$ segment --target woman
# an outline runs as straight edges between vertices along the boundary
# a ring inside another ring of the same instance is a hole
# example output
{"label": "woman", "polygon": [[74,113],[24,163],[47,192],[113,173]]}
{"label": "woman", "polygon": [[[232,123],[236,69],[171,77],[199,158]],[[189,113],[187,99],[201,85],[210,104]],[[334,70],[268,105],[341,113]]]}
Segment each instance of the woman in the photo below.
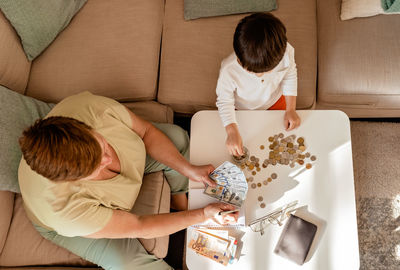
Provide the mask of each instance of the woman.
{"label": "woman", "polygon": [[[232,210],[232,206],[219,203],[206,206],[205,208],[187,211],[186,193],[188,188],[188,178],[211,185],[215,185],[208,175],[214,169],[212,165],[194,166],[183,157],[188,154],[188,141],[187,134],[177,126],[165,124],[156,124],[158,128],[135,115],[122,105],[114,100],[86,92],[66,98],[55,106],[45,119],[36,121],[34,125],[25,130],[19,141],[23,155],[19,169],[19,182],[26,212],[36,228],[45,238],[106,269],[171,269],[164,261],[148,254],[136,238],[153,238],[170,234],[213,217],[221,211]],[[129,212],[135,202],[141,186],[143,174],[163,170],[171,188],[171,207],[184,211],[167,214],[138,216]],[[231,214],[219,222],[234,222],[237,218],[237,214]]]}

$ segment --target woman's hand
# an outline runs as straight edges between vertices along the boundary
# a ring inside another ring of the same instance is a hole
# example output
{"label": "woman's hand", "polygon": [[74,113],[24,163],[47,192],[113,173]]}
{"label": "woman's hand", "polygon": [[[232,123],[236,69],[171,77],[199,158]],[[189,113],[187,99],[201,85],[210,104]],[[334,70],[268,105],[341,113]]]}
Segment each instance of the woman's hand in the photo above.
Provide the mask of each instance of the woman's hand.
{"label": "woman's hand", "polygon": [[224,225],[227,224],[233,224],[237,222],[238,216],[239,211],[225,215],[219,215],[220,212],[234,210],[237,208],[232,205],[231,205],[223,203],[213,203],[203,208],[204,214],[206,220],[211,219],[212,219],[217,222]]}
{"label": "woman's hand", "polygon": [[242,139],[237,126],[235,123],[233,123],[227,126],[226,127],[227,137],[226,142],[226,146],[230,154],[234,156],[242,156],[244,153],[243,148],[243,144]]}
{"label": "woman's hand", "polygon": [[301,121],[298,115],[295,110],[288,110],[285,112],[284,119],[284,126],[286,131],[289,131],[294,129],[298,127],[299,126]]}
{"label": "woman's hand", "polygon": [[202,182],[203,184],[207,184],[212,187],[216,186],[216,185],[215,181],[210,178],[209,174],[216,169],[210,164],[207,165],[200,166],[192,165],[191,165],[187,175],[187,177],[191,180],[198,182]]}

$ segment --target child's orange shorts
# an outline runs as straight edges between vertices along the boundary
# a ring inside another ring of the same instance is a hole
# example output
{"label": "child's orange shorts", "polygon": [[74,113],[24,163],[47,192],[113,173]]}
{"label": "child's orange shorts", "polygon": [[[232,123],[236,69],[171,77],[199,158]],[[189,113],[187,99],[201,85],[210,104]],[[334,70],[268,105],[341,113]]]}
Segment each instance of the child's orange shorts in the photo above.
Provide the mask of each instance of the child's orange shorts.
{"label": "child's orange shorts", "polygon": [[286,103],[284,95],[282,95],[275,104],[274,104],[267,110],[286,110]]}

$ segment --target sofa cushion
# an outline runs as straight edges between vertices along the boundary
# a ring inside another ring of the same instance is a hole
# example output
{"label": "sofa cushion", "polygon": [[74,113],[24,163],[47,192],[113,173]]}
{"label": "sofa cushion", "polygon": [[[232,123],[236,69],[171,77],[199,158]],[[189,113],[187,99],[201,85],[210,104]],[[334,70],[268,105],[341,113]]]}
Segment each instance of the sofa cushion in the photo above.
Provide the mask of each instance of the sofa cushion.
{"label": "sofa cushion", "polygon": [[7,190],[15,192],[20,192],[18,182],[18,169],[22,154],[19,146],[18,139],[22,134],[23,130],[33,124],[35,120],[45,117],[54,105],[39,101],[30,97],[24,96],[16,92],[10,90],[0,85],[0,125],[2,128],[0,132],[0,152],[2,153],[0,157],[0,190]]}
{"label": "sofa cushion", "polygon": [[[27,217],[22,204],[22,199],[20,195],[17,195],[15,200],[14,211],[6,242],[4,246],[3,251],[0,255],[0,266],[53,265],[61,265],[92,266],[94,265],[43,238],[34,228],[32,224]],[[169,212],[170,189],[161,171],[153,174],[145,175],[139,195],[132,211],[139,214],[150,214],[165,213]],[[150,252],[161,258],[166,256],[168,248],[168,236],[155,239],[140,240],[145,248]]]}
{"label": "sofa cushion", "polygon": [[72,1],[54,0],[50,2],[46,0],[24,1],[26,0],[4,0],[0,2],[0,7],[17,32],[21,40],[23,47],[28,59],[32,60],[38,56],[56,37],[68,24],[73,17],[86,2],[88,0],[76,0]]}
{"label": "sofa cushion", "polygon": [[341,0],[319,0],[318,5],[318,102],[321,106],[330,106],[348,109],[359,109],[359,113],[350,116],[363,116],[362,110],[365,116],[374,114],[366,111],[380,111],[378,116],[390,115],[394,109],[400,110],[400,93],[399,89],[400,81],[400,38],[398,31],[400,27],[400,20],[398,16],[379,16],[342,21],[340,19],[340,10]]}
{"label": "sofa cushion", "polygon": [[[183,0],[175,1],[166,1],[160,69],[160,79],[158,99],[161,103],[170,105],[176,112],[185,113],[192,113],[204,109],[215,109],[216,95],[215,90],[221,62],[225,58],[233,52],[233,35],[237,24],[244,15],[240,15],[211,18],[205,18],[186,22],[183,17]],[[317,52],[316,41],[316,5],[315,0],[294,1],[281,0],[277,10],[272,13],[281,19],[287,28],[288,40],[295,49],[295,55],[298,71],[298,90],[297,107],[302,109],[311,107],[315,101],[316,83],[316,56]]]}
{"label": "sofa cushion", "polygon": [[13,212],[14,198],[15,193],[8,191],[0,191],[0,255],[2,252],[3,248],[6,241],[9,229],[11,222]]}
{"label": "sofa cushion", "polygon": [[15,197],[14,211],[11,223],[6,242],[4,246],[3,251],[0,255],[0,266],[7,266],[46,265],[50,264],[59,265],[92,265],[75,255],[43,238],[34,228],[32,224],[26,215],[22,202],[22,198],[20,194]]}
{"label": "sofa cushion", "polygon": [[[140,215],[146,215],[154,213],[154,214],[169,213],[170,209],[170,188],[162,172],[158,172],[146,175],[139,193],[139,195],[131,212]],[[149,253],[153,254],[159,258],[163,258],[167,255],[168,249],[169,236],[160,237],[151,239],[138,239]]]}
{"label": "sofa cushion", "polygon": [[261,1],[257,0],[230,0],[226,1],[214,0],[184,0],[184,16],[185,20],[196,19],[196,18],[226,15],[242,13],[251,12],[256,12],[269,11],[277,8],[276,0],[265,0]]}
{"label": "sofa cushion", "polygon": [[143,102],[137,102],[121,103],[137,115],[148,121],[154,122],[167,123],[173,124],[173,110],[167,105],[163,105],[157,102],[153,101],[147,101]]}
{"label": "sofa cushion", "polygon": [[0,81],[0,85],[2,85],[19,92],[24,93],[28,81],[31,64],[27,59],[22,48],[19,38],[7,19],[5,18],[3,13],[0,10]]}
{"label": "sofa cushion", "polygon": [[73,19],[70,24],[44,52],[33,63],[26,94],[46,101],[57,102],[70,95],[86,91],[123,101],[155,100],[164,5],[164,0],[145,1],[137,0],[126,1],[122,0],[94,0],[88,2]]}

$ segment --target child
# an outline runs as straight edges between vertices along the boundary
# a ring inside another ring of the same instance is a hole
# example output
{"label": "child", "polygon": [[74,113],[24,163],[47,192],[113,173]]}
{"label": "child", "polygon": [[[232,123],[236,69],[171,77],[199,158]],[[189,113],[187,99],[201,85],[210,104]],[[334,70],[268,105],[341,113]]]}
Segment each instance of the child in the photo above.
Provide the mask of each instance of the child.
{"label": "child", "polygon": [[294,48],[287,42],[286,29],[280,20],[269,13],[256,13],[242,19],[237,26],[234,35],[234,53],[222,61],[219,77],[216,88],[217,98],[216,104],[222,121],[227,133],[226,145],[231,155],[238,156],[243,155],[242,139],[240,135],[235,117],[235,109],[258,110],[286,110],[284,117],[284,125],[286,130],[292,130],[300,125],[300,119],[296,112],[297,80],[297,71],[294,56]]}

